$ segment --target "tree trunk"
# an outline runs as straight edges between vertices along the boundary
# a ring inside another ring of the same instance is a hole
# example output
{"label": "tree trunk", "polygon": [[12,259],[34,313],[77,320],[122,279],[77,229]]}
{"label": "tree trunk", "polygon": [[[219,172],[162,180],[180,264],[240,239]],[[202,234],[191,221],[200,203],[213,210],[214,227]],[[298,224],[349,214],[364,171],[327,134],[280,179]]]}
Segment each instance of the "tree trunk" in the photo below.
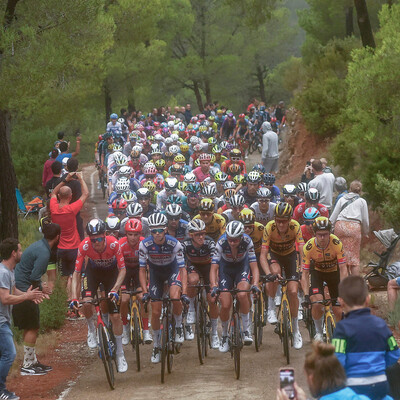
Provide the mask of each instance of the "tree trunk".
{"label": "tree trunk", "polygon": [[262,69],[260,65],[257,65],[256,76],[257,76],[259,92],[260,94],[260,101],[266,103],[266,98],[264,80],[264,74]]}
{"label": "tree trunk", "polygon": [[4,110],[0,110],[0,169],[1,173],[0,186],[0,191],[1,201],[0,199],[1,210],[0,239],[2,240],[8,237],[18,238],[17,200],[16,199],[15,189],[17,184],[16,179],[15,172],[12,160],[10,148],[10,137],[11,133],[10,120],[10,113]]}
{"label": "tree trunk", "polygon": [[107,81],[105,81],[104,84],[105,105],[105,115],[106,125],[109,121],[110,115],[112,112],[112,101]]}
{"label": "tree trunk", "polygon": [[354,34],[353,15],[353,8],[354,7],[350,6],[346,8],[346,36],[348,37],[353,35]]}
{"label": "tree trunk", "polygon": [[203,104],[201,95],[199,85],[197,81],[193,81],[193,89],[196,99],[197,104],[200,112],[201,112],[204,110],[204,106]]}
{"label": "tree trunk", "polygon": [[208,78],[207,77],[204,81],[205,93],[207,103],[212,103],[211,90],[210,86],[210,82]]}
{"label": "tree trunk", "polygon": [[355,5],[357,14],[357,20],[361,36],[363,46],[368,47],[375,48],[376,46],[370,22],[367,6],[365,0],[354,0]]}
{"label": "tree trunk", "polygon": [[136,110],[135,103],[134,93],[134,89],[132,86],[129,91],[127,102],[128,102],[128,113],[131,113]]}

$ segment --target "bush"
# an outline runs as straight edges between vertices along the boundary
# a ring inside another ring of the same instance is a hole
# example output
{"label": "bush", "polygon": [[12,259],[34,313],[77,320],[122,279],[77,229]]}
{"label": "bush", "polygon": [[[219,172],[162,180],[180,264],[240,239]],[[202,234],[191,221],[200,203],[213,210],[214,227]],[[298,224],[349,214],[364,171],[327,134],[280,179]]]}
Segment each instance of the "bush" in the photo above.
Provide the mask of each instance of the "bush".
{"label": "bush", "polygon": [[393,326],[397,328],[397,326],[400,320],[400,297],[399,297],[396,302],[394,310],[388,314],[388,321],[390,326]]}
{"label": "bush", "polygon": [[39,232],[38,227],[39,229],[39,223],[37,219],[37,213],[25,219],[19,217],[18,224],[18,228],[19,240],[24,251],[28,247],[33,243],[43,238],[43,235]]}

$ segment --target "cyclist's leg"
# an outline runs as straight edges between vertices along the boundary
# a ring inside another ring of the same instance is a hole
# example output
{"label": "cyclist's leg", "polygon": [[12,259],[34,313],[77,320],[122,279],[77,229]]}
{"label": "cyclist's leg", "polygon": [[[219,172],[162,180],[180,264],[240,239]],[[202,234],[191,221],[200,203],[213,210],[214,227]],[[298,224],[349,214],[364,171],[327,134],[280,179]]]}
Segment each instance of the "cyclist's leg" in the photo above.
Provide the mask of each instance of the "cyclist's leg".
{"label": "cyclist's leg", "polygon": [[232,304],[232,297],[230,293],[224,293],[224,291],[233,289],[234,283],[234,276],[231,275],[227,269],[224,261],[221,259],[219,270],[219,289],[221,292],[219,297],[220,303],[220,318],[222,326],[222,335],[224,339],[228,334],[229,320]]}
{"label": "cyclist's leg", "polygon": [[190,301],[189,306],[188,312],[193,314],[189,316],[188,317],[189,322],[187,323],[194,323],[194,316],[192,319],[192,316],[195,312],[195,305],[196,289],[189,286],[196,285],[199,283],[199,275],[196,271],[194,267],[195,266],[188,266],[187,269],[187,274],[188,286],[187,293]]}
{"label": "cyclist's leg", "polygon": [[332,299],[333,299],[332,304],[332,310],[335,316],[336,321],[340,321],[342,318],[342,309],[338,300],[338,288],[340,281],[340,273],[338,269],[337,271],[328,273],[325,274],[325,281],[327,284],[331,300]]}
{"label": "cyclist's leg", "polygon": [[[244,331],[250,331],[250,321],[249,314],[251,305],[249,293],[242,292],[237,294],[239,302],[241,316],[243,328]],[[243,290],[250,290],[250,269],[247,255],[246,258],[242,262],[242,268],[238,269],[235,279],[235,283],[238,289]]]}
{"label": "cyclist's leg", "polygon": [[[268,297],[268,312],[273,311],[271,312],[275,313],[275,298],[279,284],[276,282],[268,282],[266,285],[266,289]],[[281,274],[281,267],[277,258],[277,255],[270,251],[267,258],[271,272],[273,275]]]}

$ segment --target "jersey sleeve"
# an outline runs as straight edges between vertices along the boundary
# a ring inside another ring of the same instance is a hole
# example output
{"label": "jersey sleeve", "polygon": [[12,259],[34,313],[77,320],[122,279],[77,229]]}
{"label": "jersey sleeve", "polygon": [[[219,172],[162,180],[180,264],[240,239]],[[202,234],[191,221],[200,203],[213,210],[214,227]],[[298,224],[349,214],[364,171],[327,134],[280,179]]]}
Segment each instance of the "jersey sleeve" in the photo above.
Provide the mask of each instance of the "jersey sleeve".
{"label": "jersey sleeve", "polygon": [[225,233],[226,229],[226,222],[225,218],[223,218],[221,219],[220,232],[220,236],[221,236]]}
{"label": "jersey sleeve", "polygon": [[303,248],[303,256],[302,260],[303,270],[309,270],[310,268],[311,257],[312,241],[314,239],[310,239]]}
{"label": "jersey sleeve", "polygon": [[117,266],[119,270],[124,269],[125,267],[125,262],[123,254],[121,250],[121,248],[117,240],[115,240],[115,241],[110,244],[113,245],[114,245],[114,252],[117,262]]}
{"label": "jersey sleeve", "polygon": [[334,244],[337,256],[337,260],[339,265],[342,264],[346,264],[346,257],[345,257],[343,245],[339,238],[338,238],[335,236],[332,241],[333,245]]}
{"label": "jersey sleeve", "polygon": [[250,237],[250,239],[247,248],[248,255],[248,259],[249,263],[253,262],[257,262],[257,259],[255,253],[253,241],[252,241]]}
{"label": "jersey sleeve", "polygon": [[147,264],[148,256],[147,248],[146,247],[143,243],[143,241],[141,241],[139,247],[139,267],[142,268],[146,268]]}
{"label": "jersey sleeve", "polygon": [[219,264],[220,260],[221,260],[222,248],[220,244],[220,241],[218,241],[215,247],[215,251],[212,260],[212,264]]}
{"label": "jersey sleeve", "polygon": [[293,215],[293,217],[292,218],[298,222],[300,221],[301,216],[303,209],[301,204],[299,204],[299,206],[298,204],[294,210]]}
{"label": "jersey sleeve", "polygon": [[304,239],[302,233],[301,227],[302,226],[298,225],[296,233],[296,244],[299,245],[304,245]]}
{"label": "jersey sleeve", "polygon": [[87,251],[89,247],[88,239],[86,237],[80,244],[78,248],[77,256],[75,264],[75,270],[76,272],[81,273],[83,262],[85,258]]}
{"label": "jersey sleeve", "polygon": [[269,225],[268,223],[264,229],[264,231],[262,241],[262,247],[268,249],[270,245],[270,236],[269,229]]}
{"label": "jersey sleeve", "polygon": [[176,256],[176,260],[179,268],[184,268],[185,266],[185,260],[182,246],[180,242],[178,242],[174,250]]}

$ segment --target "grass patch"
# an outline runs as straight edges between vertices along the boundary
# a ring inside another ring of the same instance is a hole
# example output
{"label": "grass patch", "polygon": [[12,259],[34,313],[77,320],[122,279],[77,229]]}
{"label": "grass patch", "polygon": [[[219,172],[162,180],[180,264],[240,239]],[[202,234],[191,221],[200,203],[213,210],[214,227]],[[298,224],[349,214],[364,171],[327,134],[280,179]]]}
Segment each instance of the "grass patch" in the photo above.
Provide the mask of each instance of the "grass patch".
{"label": "grass patch", "polygon": [[27,249],[31,244],[43,238],[43,235],[39,231],[39,222],[36,215],[23,219],[21,216],[18,220],[18,226],[19,240],[21,244],[23,250]]}
{"label": "grass patch", "polygon": [[395,307],[393,311],[388,313],[388,319],[389,325],[395,327],[395,329],[398,329],[398,324],[400,320],[400,298],[399,296],[396,302]]}

